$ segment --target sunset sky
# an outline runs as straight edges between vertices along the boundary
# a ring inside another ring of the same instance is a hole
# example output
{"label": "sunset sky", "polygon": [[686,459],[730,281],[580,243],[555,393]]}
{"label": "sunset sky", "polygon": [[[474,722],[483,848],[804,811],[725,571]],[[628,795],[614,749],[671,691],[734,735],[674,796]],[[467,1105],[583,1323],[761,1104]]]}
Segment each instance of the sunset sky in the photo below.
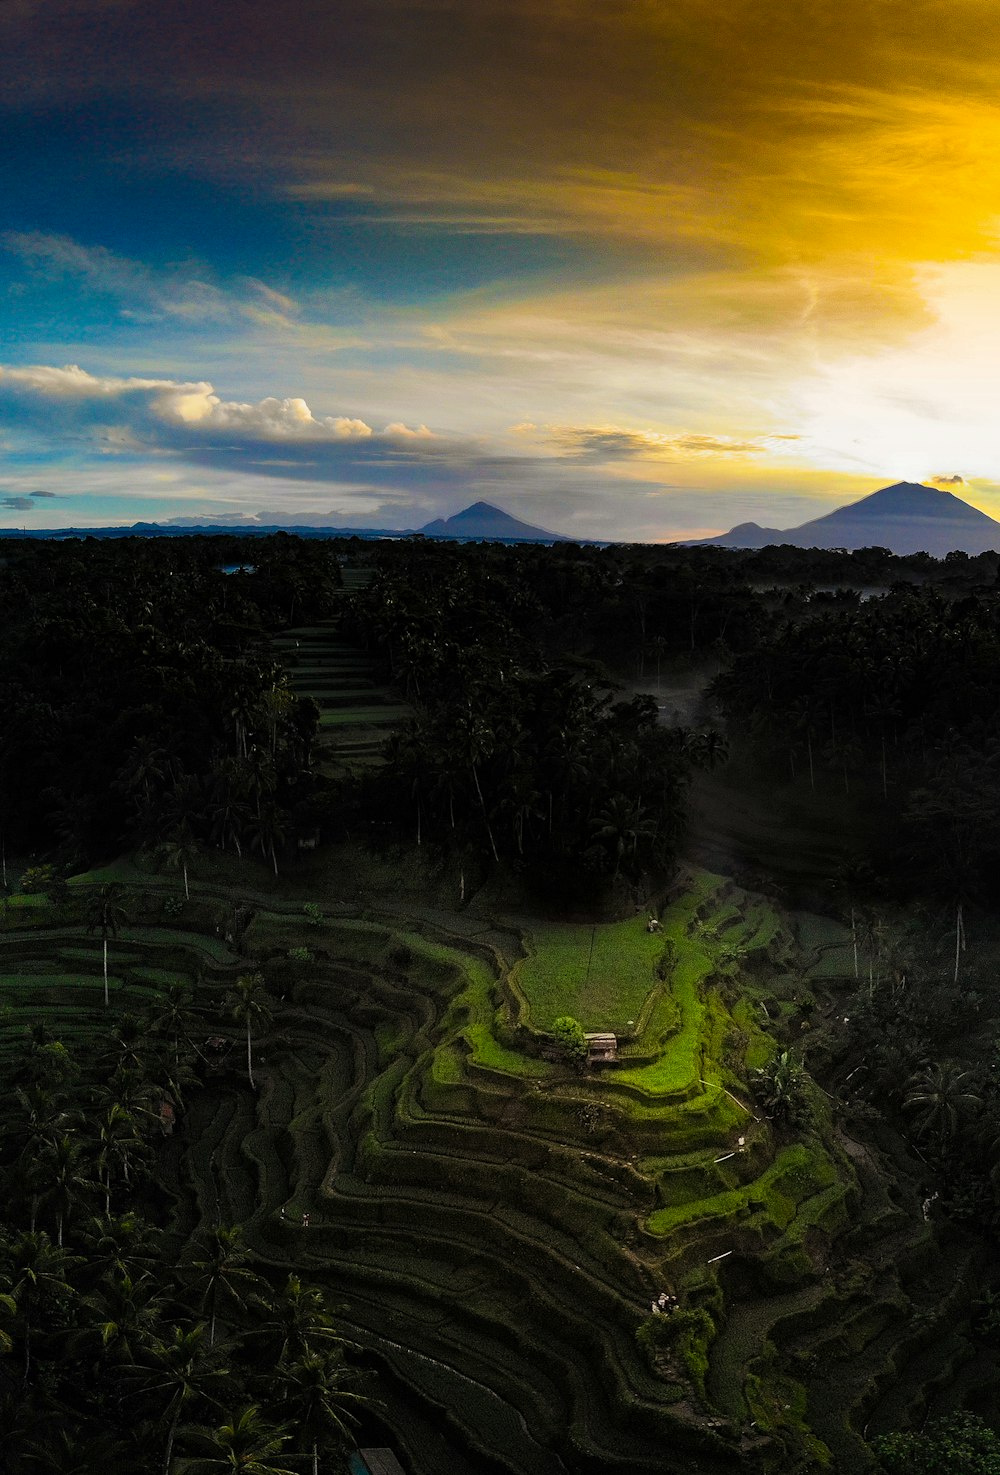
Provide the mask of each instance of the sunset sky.
{"label": "sunset sky", "polygon": [[599,4],[586,0],[214,0],[0,0],[0,525],[33,528],[174,520],[414,527],[484,498],[531,522],[579,537],[661,540],[702,535],[747,520],[789,527],[899,479],[935,481],[1000,517],[1000,56],[997,6],[984,0],[638,0]]}

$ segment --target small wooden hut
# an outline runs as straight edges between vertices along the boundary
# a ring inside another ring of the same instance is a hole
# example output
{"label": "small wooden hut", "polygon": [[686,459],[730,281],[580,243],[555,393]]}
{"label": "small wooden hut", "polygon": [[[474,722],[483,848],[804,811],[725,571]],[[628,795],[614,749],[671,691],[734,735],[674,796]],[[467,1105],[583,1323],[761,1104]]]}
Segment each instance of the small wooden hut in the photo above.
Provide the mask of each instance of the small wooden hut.
{"label": "small wooden hut", "polygon": [[592,1032],[584,1034],[588,1048],[587,1065],[591,1066],[610,1062],[615,1060],[617,1055],[617,1037],[614,1033]]}

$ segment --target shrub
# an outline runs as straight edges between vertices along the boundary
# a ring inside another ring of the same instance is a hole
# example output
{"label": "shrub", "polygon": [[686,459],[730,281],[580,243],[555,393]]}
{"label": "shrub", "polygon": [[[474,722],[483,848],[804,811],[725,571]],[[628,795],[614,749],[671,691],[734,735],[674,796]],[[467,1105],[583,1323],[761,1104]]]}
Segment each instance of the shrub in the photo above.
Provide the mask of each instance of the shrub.
{"label": "shrub", "polygon": [[54,904],[60,904],[68,900],[69,890],[66,878],[51,864],[47,863],[29,868],[25,871],[21,881],[21,891],[29,895],[45,894]]}
{"label": "shrub", "polygon": [[895,1433],[873,1439],[872,1447],[878,1461],[878,1470],[888,1475],[954,1475],[1000,1475],[1000,1437],[979,1418],[966,1412],[959,1412],[933,1422],[922,1432]]}
{"label": "shrub", "polygon": [[557,1047],[566,1060],[578,1068],[582,1068],[586,1064],[588,1049],[585,1033],[579,1021],[569,1016],[562,1016],[553,1022],[551,1036]]}
{"label": "shrub", "polygon": [[637,1329],[636,1340],[647,1356],[653,1369],[659,1373],[684,1371],[699,1392],[704,1393],[704,1381],[708,1366],[708,1346],[714,1338],[716,1329],[712,1318],[704,1308],[677,1308],[671,1311],[653,1311]]}
{"label": "shrub", "polygon": [[308,902],[303,905],[302,912],[309,926],[319,926],[322,922],[322,911],[319,905],[313,902]]}
{"label": "shrub", "polygon": [[296,946],[288,949],[287,956],[290,961],[298,963],[308,963],[312,961],[312,954],[310,948],[303,946]]}

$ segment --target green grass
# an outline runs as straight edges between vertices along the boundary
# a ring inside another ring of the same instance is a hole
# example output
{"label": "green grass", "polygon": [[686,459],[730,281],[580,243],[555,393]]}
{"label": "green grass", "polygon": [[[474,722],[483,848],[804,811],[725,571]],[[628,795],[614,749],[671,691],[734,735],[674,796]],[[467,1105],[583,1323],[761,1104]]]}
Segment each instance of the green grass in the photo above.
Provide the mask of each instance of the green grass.
{"label": "green grass", "polygon": [[671,982],[672,997],[680,1016],[680,1027],[651,1065],[615,1070],[615,1081],[632,1085],[651,1094],[671,1094],[688,1087],[697,1082],[701,1074],[700,1049],[704,1008],[700,996],[700,987],[711,966],[707,953],[691,945],[674,970]]}
{"label": "green grass", "polygon": [[488,1023],[473,1023],[462,1032],[469,1046],[472,1064],[477,1067],[507,1075],[532,1079],[542,1079],[553,1074],[553,1068],[550,1063],[505,1048],[497,1042]]}
{"label": "green grass", "polygon": [[834,1184],[837,1176],[836,1169],[823,1150],[803,1143],[795,1143],[783,1149],[761,1175],[751,1183],[722,1192],[705,1199],[667,1206],[652,1213],[645,1222],[648,1232],[656,1236],[666,1236],[683,1224],[741,1217],[756,1211],[763,1211],[770,1222],[782,1230],[787,1229],[795,1217],[798,1207]]}
{"label": "green grass", "polygon": [[658,982],[655,971],[664,951],[664,936],[647,933],[645,918],[636,917],[623,922],[592,926],[547,922],[534,925],[527,940],[529,955],[515,967],[515,984],[527,1002],[531,1022],[540,1028],[548,1028],[555,1018],[566,1014],[578,1019],[586,1030],[614,1030],[623,1034],[638,1019],[647,998]]}

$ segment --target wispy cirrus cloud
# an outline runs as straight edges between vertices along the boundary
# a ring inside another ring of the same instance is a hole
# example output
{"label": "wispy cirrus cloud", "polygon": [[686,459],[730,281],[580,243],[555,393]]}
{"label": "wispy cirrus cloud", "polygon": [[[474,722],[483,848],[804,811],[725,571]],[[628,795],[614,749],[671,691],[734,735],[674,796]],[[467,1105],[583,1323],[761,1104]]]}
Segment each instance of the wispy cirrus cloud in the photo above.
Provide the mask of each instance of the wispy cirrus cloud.
{"label": "wispy cirrus cloud", "polygon": [[204,323],[231,324],[246,321],[278,329],[298,327],[299,305],[291,296],[254,277],[241,277],[236,284],[223,286],[210,279],[205,268],[182,263],[157,270],[98,244],[86,244],[65,235],[47,233],[7,231],[0,234],[0,247],[32,275],[50,281],[70,282],[85,292],[116,301],[122,317],[138,321],[169,319],[192,325]]}

